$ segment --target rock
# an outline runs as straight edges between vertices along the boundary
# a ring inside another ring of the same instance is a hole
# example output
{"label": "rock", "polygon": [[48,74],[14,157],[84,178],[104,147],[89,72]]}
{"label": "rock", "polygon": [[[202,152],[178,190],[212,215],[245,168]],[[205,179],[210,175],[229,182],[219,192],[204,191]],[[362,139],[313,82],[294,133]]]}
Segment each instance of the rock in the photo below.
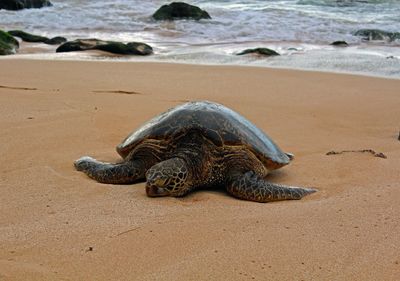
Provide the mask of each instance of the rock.
{"label": "rock", "polygon": [[279,56],[280,54],[273,50],[266,48],[256,48],[252,49],[247,49],[237,54],[237,55],[254,54],[266,56]]}
{"label": "rock", "polygon": [[66,42],[58,47],[55,52],[65,52],[78,51],[82,51],[96,49],[97,44],[99,44],[99,42],[105,42],[97,39],[76,39],[78,40],[70,41]]}
{"label": "rock", "polygon": [[389,32],[381,30],[375,29],[360,29],[354,33],[354,35],[362,37],[363,40],[370,41],[378,40],[383,41],[381,40],[388,41],[393,41],[397,39],[400,39],[400,33],[398,32]]}
{"label": "rock", "polygon": [[67,39],[65,37],[57,36],[55,37],[54,37],[43,42],[46,44],[53,45],[57,45],[67,42]]}
{"label": "rock", "polygon": [[9,34],[7,32],[0,30],[0,55],[6,55],[15,54],[17,49],[19,48],[19,44],[17,40]]}
{"label": "rock", "polygon": [[125,44],[120,42],[110,41],[106,41],[95,39],[78,39],[73,41],[69,41],[63,44],[56,49],[56,52],[68,52],[75,51],[96,50],[100,50],[116,54],[131,55],[149,55],[153,53],[152,47],[144,43],[132,42]]}
{"label": "rock", "polygon": [[32,34],[19,30],[12,30],[7,32],[13,36],[21,38],[23,41],[28,42],[40,42],[52,45],[60,44],[66,42],[67,40],[66,38],[58,36],[50,39],[46,37],[41,36]]}
{"label": "rock", "polygon": [[43,42],[49,39],[46,37],[30,34],[20,30],[11,30],[7,32],[14,37],[18,37],[22,39],[23,41],[28,42]]}
{"label": "rock", "polygon": [[51,2],[47,0],[0,0],[0,9],[15,10],[19,10],[27,8],[40,8],[50,6],[52,6]]}
{"label": "rock", "polygon": [[156,20],[168,20],[191,19],[198,20],[203,19],[211,19],[210,15],[205,11],[196,6],[191,5],[183,2],[174,2],[168,5],[164,5],[157,10],[152,16]]}
{"label": "rock", "polygon": [[126,44],[119,42],[108,42],[108,44],[101,45],[101,44],[96,47],[100,50],[108,52],[117,54],[132,55],[148,55],[152,54],[153,50],[152,49],[149,45],[142,43],[134,42],[130,42]]}
{"label": "rock", "polygon": [[335,41],[333,42],[329,45],[343,47],[347,47],[348,45],[349,44],[345,41]]}

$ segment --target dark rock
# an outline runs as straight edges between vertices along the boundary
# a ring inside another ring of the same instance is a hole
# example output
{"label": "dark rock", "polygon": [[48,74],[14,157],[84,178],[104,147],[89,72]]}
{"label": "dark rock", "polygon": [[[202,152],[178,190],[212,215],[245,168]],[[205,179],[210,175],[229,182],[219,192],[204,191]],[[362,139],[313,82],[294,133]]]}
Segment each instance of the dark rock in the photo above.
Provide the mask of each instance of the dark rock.
{"label": "dark rock", "polygon": [[348,45],[349,44],[345,41],[335,41],[333,42],[329,45],[343,47],[347,47]]}
{"label": "dark rock", "polygon": [[279,56],[280,54],[273,50],[266,48],[256,48],[252,49],[247,49],[237,54],[237,55],[254,54],[266,56]]}
{"label": "dark rock", "polygon": [[57,36],[55,37],[54,37],[43,42],[46,44],[53,45],[57,45],[67,42],[67,39],[65,37]]}
{"label": "dark rock", "polygon": [[380,41],[384,40],[385,41],[393,41],[397,39],[400,39],[400,32],[389,32],[381,30],[375,29],[362,29],[355,32],[354,35],[362,37],[363,40],[370,41],[378,40]]}
{"label": "dark rock", "polygon": [[210,15],[205,11],[196,6],[191,5],[183,2],[174,2],[168,5],[164,5],[155,12],[152,17],[156,20],[168,20],[191,19],[198,20],[203,19],[211,19]]}
{"label": "dark rock", "polygon": [[149,55],[153,52],[152,47],[144,43],[132,42],[125,44],[120,42],[110,41],[106,41],[95,39],[78,39],[73,41],[69,41],[63,44],[57,48],[56,52],[67,52],[76,51],[95,50],[99,50],[108,52],[116,54],[131,55]]}
{"label": "dark rock", "polygon": [[0,31],[0,55],[6,55],[15,54],[16,50],[19,48],[19,44],[17,40],[9,34],[8,33],[1,30]]}
{"label": "dark rock", "polygon": [[5,43],[15,45],[17,47],[19,47],[19,43],[12,35],[7,32],[0,30],[0,40]]}
{"label": "dark rock", "polygon": [[52,45],[60,44],[66,42],[67,40],[66,38],[58,36],[50,39],[46,37],[32,34],[19,30],[12,30],[7,32],[13,36],[21,38],[23,41],[28,42],[40,42]]}
{"label": "dark rock", "polygon": [[135,42],[131,42],[126,44],[119,42],[108,42],[108,44],[101,45],[101,44],[96,47],[100,50],[108,52],[117,54],[132,55],[148,55],[152,54],[153,50],[152,49],[149,45],[142,43]]}
{"label": "dark rock", "polygon": [[43,42],[49,39],[46,37],[36,35],[24,32],[25,31],[17,30],[11,30],[7,32],[14,37],[18,37],[22,39],[23,41],[28,42]]}
{"label": "dark rock", "polygon": [[97,39],[78,39],[73,41],[69,41],[59,46],[56,50],[56,52],[65,52],[78,51],[82,51],[96,49],[96,47],[99,43],[100,42],[105,42]]}
{"label": "dark rock", "polygon": [[0,0],[0,9],[15,10],[19,10],[27,8],[40,8],[50,6],[52,6],[51,2],[47,0]]}

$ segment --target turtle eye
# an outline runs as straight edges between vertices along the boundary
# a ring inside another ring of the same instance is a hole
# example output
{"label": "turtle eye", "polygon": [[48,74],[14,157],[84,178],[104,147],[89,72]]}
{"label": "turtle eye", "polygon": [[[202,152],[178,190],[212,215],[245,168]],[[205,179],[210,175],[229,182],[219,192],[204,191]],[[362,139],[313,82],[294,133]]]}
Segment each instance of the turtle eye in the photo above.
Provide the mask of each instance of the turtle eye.
{"label": "turtle eye", "polygon": [[175,183],[175,182],[172,178],[165,175],[159,175],[151,180],[150,181],[151,185],[160,188],[170,191],[174,189]]}
{"label": "turtle eye", "polygon": [[155,179],[152,184],[158,187],[164,187],[166,182],[166,179],[161,177],[160,177],[156,179]]}

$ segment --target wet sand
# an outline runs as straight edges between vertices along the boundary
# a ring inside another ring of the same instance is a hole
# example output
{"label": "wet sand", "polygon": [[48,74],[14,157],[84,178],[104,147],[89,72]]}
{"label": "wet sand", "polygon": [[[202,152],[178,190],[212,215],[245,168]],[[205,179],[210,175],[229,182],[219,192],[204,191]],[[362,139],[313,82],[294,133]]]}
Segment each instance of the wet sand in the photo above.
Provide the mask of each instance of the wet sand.
{"label": "wet sand", "polygon": [[[400,143],[397,139],[400,128],[400,80],[396,80],[325,73],[224,66],[199,66],[149,63],[52,61],[5,59],[0,61],[0,280],[400,280]],[[299,201],[287,201],[263,204],[238,200],[221,191],[199,191],[182,198],[147,198],[143,184],[117,186],[99,184],[73,169],[73,161],[86,154],[105,161],[118,161],[115,147],[127,134],[158,113],[189,100],[204,100],[219,102],[241,113],[269,134],[284,150],[296,154],[295,162],[267,177],[274,182],[316,188],[320,191]],[[359,150],[371,149],[388,157],[376,157],[368,152],[354,152],[326,155],[329,151]]]}

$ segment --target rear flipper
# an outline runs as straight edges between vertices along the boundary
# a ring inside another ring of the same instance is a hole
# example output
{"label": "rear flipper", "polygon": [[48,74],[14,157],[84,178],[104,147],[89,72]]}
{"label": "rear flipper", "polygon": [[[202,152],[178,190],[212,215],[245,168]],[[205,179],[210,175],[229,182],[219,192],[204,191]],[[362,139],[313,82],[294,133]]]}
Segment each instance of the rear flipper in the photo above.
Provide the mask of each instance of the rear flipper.
{"label": "rear flipper", "polygon": [[307,195],[315,192],[318,190],[306,188],[293,187],[271,183],[260,177],[256,175],[252,170],[248,172],[243,174],[236,174],[230,177],[230,179],[228,180],[226,188],[229,193],[234,196],[241,199],[259,202],[268,202],[284,200],[298,200]]}
{"label": "rear flipper", "polygon": [[93,179],[101,183],[120,184],[126,184],[135,182],[139,180],[144,179],[145,170],[140,162],[130,161],[125,162],[117,164],[103,163],[92,158],[87,156],[79,159],[74,162],[74,165],[77,170],[83,172]]}

